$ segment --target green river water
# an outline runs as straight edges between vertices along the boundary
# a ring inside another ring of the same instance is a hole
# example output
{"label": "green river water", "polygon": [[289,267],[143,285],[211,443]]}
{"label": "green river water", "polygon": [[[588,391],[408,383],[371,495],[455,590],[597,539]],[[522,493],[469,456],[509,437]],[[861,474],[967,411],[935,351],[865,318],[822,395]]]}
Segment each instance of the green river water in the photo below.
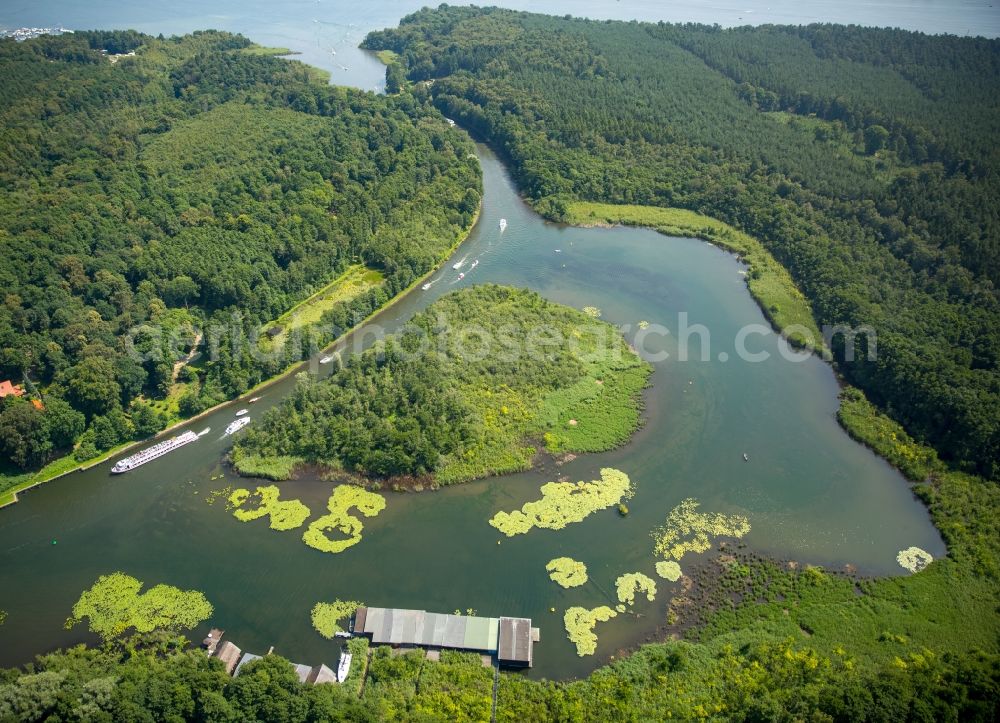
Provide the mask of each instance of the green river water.
{"label": "green river water", "polygon": [[[528,616],[542,630],[531,675],[562,678],[585,674],[620,649],[644,639],[662,622],[673,585],[660,579],[657,600],[637,602],[635,612],[598,625],[598,654],[578,659],[562,628],[562,613],[567,606],[608,604],[618,574],[640,571],[654,577],[651,531],[682,498],[696,497],[705,511],[745,513],[753,528],[744,540],[752,550],[836,569],[850,563],[866,574],[899,574],[896,552],[913,544],[941,556],[944,544],[902,477],[871,452],[850,440],[835,422],[837,384],[829,366],[814,357],[797,363],[780,357],[776,334],[750,336],[746,347],[771,354],[765,363],[738,361],[733,342],[740,328],[765,321],[747,291],[737,260],[703,241],[670,238],[641,229],[577,229],[544,222],[520,200],[502,164],[482,146],[485,194],[482,218],[455,256],[481,260],[461,283],[448,261],[429,291],[416,290],[374,320],[389,331],[459,284],[493,282],[529,287],[562,304],[600,307],[606,321],[634,326],[640,319],[665,325],[673,334],[647,338],[646,349],[673,352],[657,366],[646,399],[645,424],[629,445],[611,453],[582,456],[569,464],[420,494],[389,494],[386,511],[365,523],[363,542],[336,556],[305,547],[300,531],[271,532],[265,520],[241,524],[226,511],[224,501],[206,505],[206,494],[237,480],[215,480],[229,443],[219,437],[239,406],[232,404],[190,426],[213,431],[198,441],[126,475],[110,476],[110,463],[57,480],[23,495],[21,502],[0,512],[0,607],[10,614],[0,631],[0,665],[24,663],[38,652],[93,638],[81,626],[65,632],[62,625],[79,594],[101,574],[122,570],[152,585],[160,582],[203,591],[216,608],[211,621],[245,650],[264,652],[270,647],[300,663],[336,662],[335,644],[321,638],[311,629],[309,612],[314,602],[338,598],[442,612],[471,608],[483,615]],[[589,481],[606,465],[629,473],[637,489],[627,518],[607,509],[561,531],[537,530],[508,540],[486,523],[496,511],[513,509],[538,496],[538,486],[561,475]],[[679,312],[711,331],[711,361],[678,361],[675,347]],[[566,555],[586,562],[593,584],[566,591],[550,581],[543,567],[549,559]],[[300,497],[317,515],[323,512],[331,485],[305,477],[282,485],[282,498]],[[280,399],[293,382],[289,378],[269,388],[251,409],[255,418]],[[503,216],[510,225],[501,235],[497,222]],[[208,624],[190,634],[199,640]]]}

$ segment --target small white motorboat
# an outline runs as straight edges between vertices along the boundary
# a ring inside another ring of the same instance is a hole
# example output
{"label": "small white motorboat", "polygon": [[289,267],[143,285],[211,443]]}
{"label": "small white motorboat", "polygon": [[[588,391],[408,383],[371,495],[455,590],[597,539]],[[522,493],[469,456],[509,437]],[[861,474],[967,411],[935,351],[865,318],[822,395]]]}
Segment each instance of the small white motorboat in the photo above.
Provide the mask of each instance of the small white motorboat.
{"label": "small white motorboat", "polygon": [[506,228],[507,226],[507,221],[505,218],[501,218],[499,222],[499,228],[502,233]]}
{"label": "small white motorboat", "polygon": [[241,409],[236,412],[236,416],[239,417],[243,416],[249,413],[249,409],[243,408],[245,409]]}
{"label": "small white motorboat", "polygon": [[248,403],[252,404],[255,403],[260,400],[260,397],[253,397],[248,400]]}
{"label": "small white motorboat", "polygon": [[320,364],[327,364],[333,361],[334,356],[323,356],[319,361]]}
{"label": "small white motorboat", "polygon": [[350,672],[352,657],[351,653],[343,652],[339,662],[336,676],[339,683],[343,683],[347,678]]}
{"label": "small white motorboat", "polygon": [[745,462],[749,462],[749,458],[748,454],[744,452],[743,454],[743,458]]}
{"label": "small white motorboat", "polygon": [[453,265],[453,269],[457,270],[461,268],[464,264],[467,258],[467,256],[465,256]]}
{"label": "small white motorboat", "polygon": [[251,419],[247,416],[245,416],[235,420],[227,426],[224,436],[229,436],[240,430],[250,423]]}
{"label": "small white motorboat", "polygon": [[458,279],[461,280],[465,278],[465,273],[463,272],[464,273],[460,273]]}

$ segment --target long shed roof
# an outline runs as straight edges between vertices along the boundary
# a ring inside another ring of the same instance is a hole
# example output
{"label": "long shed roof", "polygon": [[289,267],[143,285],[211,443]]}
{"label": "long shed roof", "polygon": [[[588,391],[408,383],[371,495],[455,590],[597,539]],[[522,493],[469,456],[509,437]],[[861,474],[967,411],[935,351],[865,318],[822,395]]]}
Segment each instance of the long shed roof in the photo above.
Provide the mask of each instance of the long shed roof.
{"label": "long shed roof", "polygon": [[498,618],[431,613],[419,610],[368,607],[359,609],[355,621],[355,633],[370,634],[374,644],[411,645],[429,647],[443,647],[464,650],[496,652],[500,622]]}

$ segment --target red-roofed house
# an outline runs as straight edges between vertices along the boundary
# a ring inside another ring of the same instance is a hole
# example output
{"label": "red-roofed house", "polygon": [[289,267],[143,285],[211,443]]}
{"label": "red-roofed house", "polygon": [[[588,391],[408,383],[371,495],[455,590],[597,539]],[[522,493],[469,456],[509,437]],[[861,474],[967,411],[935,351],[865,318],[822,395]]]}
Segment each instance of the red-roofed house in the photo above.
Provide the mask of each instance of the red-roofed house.
{"label": "red-roofed house", "polygon": [[19,397],[24,394],[24,388],[20,385],[14,385],[8,380],[0,381],[0,398],[11,395]]}

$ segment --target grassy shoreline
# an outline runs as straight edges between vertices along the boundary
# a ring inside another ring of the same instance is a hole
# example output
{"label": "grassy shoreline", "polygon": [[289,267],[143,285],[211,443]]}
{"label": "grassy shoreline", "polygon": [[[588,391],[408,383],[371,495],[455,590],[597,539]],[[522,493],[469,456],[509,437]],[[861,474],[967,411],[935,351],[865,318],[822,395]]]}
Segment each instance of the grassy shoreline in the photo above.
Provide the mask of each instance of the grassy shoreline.
{"label": "grassy shoreline", "polygon": [[[125,443],[108,450],[93,458],[82,461],[74,460],[72,453],[56,459],[44,466],[23,482],[17,484],[0,494],[0,510],[19,502],[19,494],[77,471],[84,471],[105,461],[112,457],[160,438],[213,413],[226,406],[246,399],[298,372],[308,365],[310,361],[300,361],[291,365],[281,372],[259,383],[241,395],[211,407],[193,416],[177,421],[150,438]],[[320,353],[331,351],[352,334],[373,319],[391,308],[441,268],[445,262],[468,237],[477,224],[482,210],[481,201],[469,226],[457,235],[457,239],[442,255],[438,263],[409,286],[331,343]]]}
{"label": "grassy shoreline", "polygon": [[[702,589],[703,602],[716,608],[689,630],[688,638],[709,645],[764,633],[801,637],[801,630],[810,630],[808,647],[835,658],[845,650],[865,667],[897,666],[928,649],[961,653],[999,648],[983,627],[998,628],[995,618],[988,624],[1000,593],[1000,562],[989,543],[1000,535],[1000,525],[988,511],[1000,509],[1000,491],[984,479],[953,469],[941,460],[934,449],[911,438],[900,425],[877,408],[857,389],[844,383],[836,419],[848,435],[896,468],[909,481],[911,491],[927,508],[934,525],[946,543],[947,554],[916,575],[879,577],[862,582],[863,596],[858,598],[853,579],[828,573],[785,568],[768,559],[729,561],[723,556],[716,564],[724,567],[721,576],[713,572],[693,582]],[[694,236],[715,243],[739,255],[761,274],[748,276],[749,290],[770,321],[781,331],[789,324],[801,324],[820,336],[808,304],[786,272],[758,241],[721,222],[686,210],[578,202],[569,204],[564,221],[581,226],[641,225],[669,235]],[[727,595],[744,587],[747,603],[731,607]],[[692,597],[684,593],[675,596],[682,608]],[[826,349],[812,347],[828,361]],[[854,634],[844,637],[845,626]]]}
{"label": "grassy shoreline", "polygon": [[[808,301],[795,284],[789,273],[764,247],[758,240],[721,221],[686,209],[576,201],[567,204],[563,221],[572,225],[587,227],[607,227],[619,225],[647,227],[666,235],[698,238],[715,244],[739,256],[749,267],[747,284],[751,294],[772,326],[794,345],[822,353],[824,349],[822,337]],[[788,331],[797,326],[806,329],[805,336],[799,331]]]}

